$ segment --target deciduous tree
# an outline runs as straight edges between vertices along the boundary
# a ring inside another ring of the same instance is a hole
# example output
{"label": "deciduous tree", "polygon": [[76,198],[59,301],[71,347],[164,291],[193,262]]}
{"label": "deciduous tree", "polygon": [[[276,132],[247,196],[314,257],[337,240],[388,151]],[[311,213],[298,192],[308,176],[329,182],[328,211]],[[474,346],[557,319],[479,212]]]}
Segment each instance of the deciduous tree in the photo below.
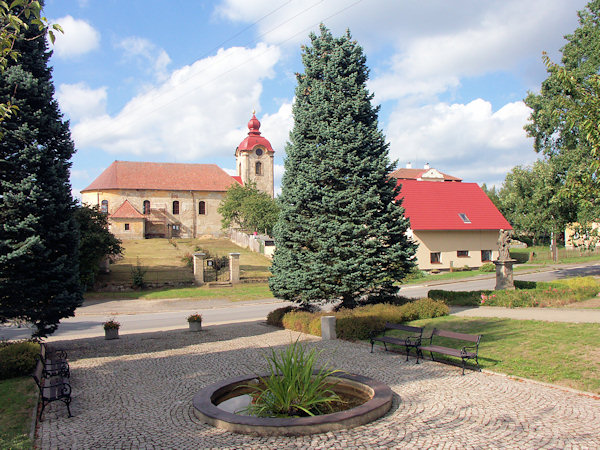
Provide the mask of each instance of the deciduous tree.
{"label": "deciduous tree", "polygon": [[367,89],[368,70],[364,53],[348,32],[340,38],[334,38],[328,29],[321,25],[320,35],[310,34],[311,45],[303,48],[302,57],[305,72],[297,75],[296,100],[293,107],[294,125],[286,150],[285,171],[280,199],[282,211],[274,232],[276,247],[269,286],[277,297],[304,304],[321,301],[341,301],[341,306],[354,307],[363,295],[397,292],[395,283],[403,279],[414,265],[415,246],[405,234],[409,224],[400,205],[394,202],[398,192],[394,181],[387,176],[394,167],[388,156],[388,144],[378,126],[378,108],[371,104],[373,96]]}

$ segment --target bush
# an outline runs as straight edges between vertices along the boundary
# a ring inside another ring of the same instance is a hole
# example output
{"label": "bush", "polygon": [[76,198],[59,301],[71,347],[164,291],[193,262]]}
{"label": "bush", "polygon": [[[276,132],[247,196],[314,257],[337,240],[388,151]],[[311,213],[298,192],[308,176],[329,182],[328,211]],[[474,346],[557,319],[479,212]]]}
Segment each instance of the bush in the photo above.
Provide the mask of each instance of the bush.
{"label": "bush", "polygon": [[407,273],[404,279],[407,280],[411,280],[423,278],[426,276],[426,273],[421,270],[416,266],[414,266],[411,270],[411,271]]}
{"label": "bush", "polygon": [[537,283],[536,282],[528,281],[514,280],[514,285],[516,289],[536,289],[537,285]]}
{"label": "bush", "polygon": [[32,373],[36,365],[37,356],[40,352],[40,344],[30,341],[21,341],[19,342],[3,343],[0,347],[0,379],[5,379],[29,375]]}
{"label": "bush", "polygon": [[296,309],[294,306],[288,306],[279,308],[272,311],[268,314],[266,320],[267,324],[278,327],[283,328],[282,320],[284,315]]}
{"label": "bush", "polygon": [[378,333],[382,331],[386,322],[400,323],[420,319],[433,318],[449,314],[449,307],[442,302],[424,298],[426,299],[414,300],[401,306],[385,304],[368,305],[351,309],[342,309],[334,313],[295,311],[289,312],[283,315],[282,322],[284,328],[319,336],[321,335],[321,317],[325,315],[336,315],[336,333],[338,338],[348,340],[365,340],[373,333]]}
{"label": "bush", "polygon": [[483,264],[478,270],[481,272],[495,272],[496,270],[495,264],[490,262]]}
{"label": "bush", "polygon": [[476,291],[456,291],[434,290],[430,290],[428,293],[428,298],[435,300],[443,301],[445,304],[453,306],[478,306],[481,302],[481,294],[488,294],[492,292],[488,290]]}

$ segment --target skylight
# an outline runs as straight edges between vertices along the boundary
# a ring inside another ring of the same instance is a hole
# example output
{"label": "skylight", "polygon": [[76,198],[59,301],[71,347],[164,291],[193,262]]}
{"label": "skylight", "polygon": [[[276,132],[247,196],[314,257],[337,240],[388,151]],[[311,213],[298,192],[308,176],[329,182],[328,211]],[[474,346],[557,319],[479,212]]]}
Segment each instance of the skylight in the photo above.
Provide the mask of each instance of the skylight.
{"label": "skylight", "polygon": [[470,220],[465,213],[458,213],[459,216],[465,224],[470,224],[471,222]]}

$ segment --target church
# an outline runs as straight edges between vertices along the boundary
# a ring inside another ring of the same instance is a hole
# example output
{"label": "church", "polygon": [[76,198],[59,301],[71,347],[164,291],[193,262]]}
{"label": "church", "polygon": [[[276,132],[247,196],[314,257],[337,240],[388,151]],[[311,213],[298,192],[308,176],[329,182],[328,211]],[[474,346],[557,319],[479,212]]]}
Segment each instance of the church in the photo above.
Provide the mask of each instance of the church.
{"label": "church", "polygon": [[227,190],[235,183],[245,185],[249,182],[255,183],[257,188],[273,197],[274,193],[274,151],[269,141],[261,135],[259,122],[254,113],[248,124],[248,135],[235,150],[237,176],[231,176],[215,164],[191,164],[115,161],[81,192],[83,204],[96,205],[108,216],[110,230],[118,239],[167,238],[175,237],[190,238],[222,235],[221,216],[217,210]]}

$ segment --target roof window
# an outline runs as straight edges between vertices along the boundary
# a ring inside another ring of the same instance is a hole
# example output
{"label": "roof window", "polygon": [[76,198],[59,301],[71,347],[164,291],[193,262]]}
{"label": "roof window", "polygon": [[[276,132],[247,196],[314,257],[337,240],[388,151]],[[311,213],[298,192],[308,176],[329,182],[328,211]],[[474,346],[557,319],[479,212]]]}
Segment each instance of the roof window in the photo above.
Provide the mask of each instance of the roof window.
{"label": "roof window", "polygon": [[459,216],[465,224],[470,224],[471,222],[470,220],[465,213],[458,213]]}

